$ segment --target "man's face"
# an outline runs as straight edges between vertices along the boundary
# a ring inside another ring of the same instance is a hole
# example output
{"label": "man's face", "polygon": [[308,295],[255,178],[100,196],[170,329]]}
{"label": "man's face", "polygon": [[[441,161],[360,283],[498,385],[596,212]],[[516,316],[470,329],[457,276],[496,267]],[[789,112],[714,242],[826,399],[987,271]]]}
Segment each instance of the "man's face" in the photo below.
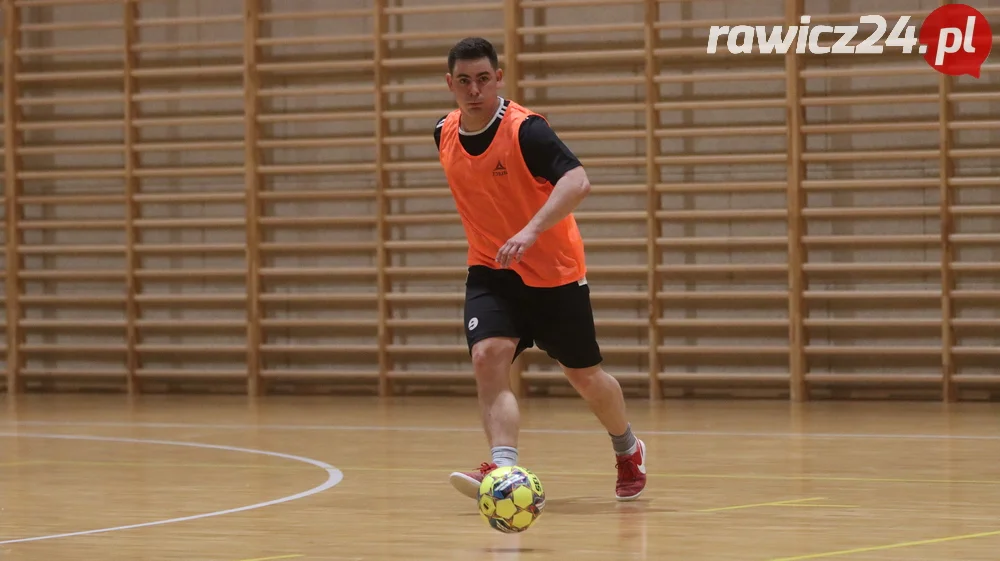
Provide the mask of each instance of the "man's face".
{"label": "man's face", "polygon": [[494,70],[491,65],[489,59],[485,57],[477,60],[457,60],[453,72],[447,75],[447,83],[461,109],[468,114],[477,115],[495,109],[494,104],[503,75],[502,69]]}

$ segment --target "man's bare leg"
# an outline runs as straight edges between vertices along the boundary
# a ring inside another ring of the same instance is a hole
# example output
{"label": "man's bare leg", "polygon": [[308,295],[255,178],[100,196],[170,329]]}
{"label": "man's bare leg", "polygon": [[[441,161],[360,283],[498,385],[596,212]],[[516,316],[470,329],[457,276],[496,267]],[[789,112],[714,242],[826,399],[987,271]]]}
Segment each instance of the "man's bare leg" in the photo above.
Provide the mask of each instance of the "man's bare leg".
{"label": "man's bare leg", "polygon": [[516,351],[517,339],[497,337],[479,341],[472,348],[472,361],[476,379],[478,399],[483,427],[491,450],[492,462],[483,464],[479,470],[472,472],[453,472],[449,480],[460,492],[472,498],[478,498],[478,487],[486,473],[499,466],[517,465],[517,449],[520,420],[519,406],[510,384],[510,368]]}
{"label": "man's bare leg", "polygon": [[476,379],[478,400],[484,429],[491,448],[502,446],[516,448],[520,422],[519,407],[510,383],[510,370],[517,344],[517,340],[509,338],[490,338],[476,343],[472,349],[472,361]]}
{"label": "man's bare leg", "polygon": [[575,369],[563,367],[563,371],[574,388],[587,403],[593,413],[611,435],[620,435],[626,433],[628,426],[626,406],[620,384],[615,378],[603,370],[602,366],[598,365],[593,367],[584,369]]}
{"label": "man's bare leg", "polygon": [[576,369],[563,366],[563,371],[572,385],[586,402],[593,413],[609,433],[617,460],[616,465],[618,476],[616,487],[616,496],[620,501],[636,500],[645,488],[646,478],[645,444],[634,436],[628,421],[624,397],[619,382],[598,365],[588,368]]}

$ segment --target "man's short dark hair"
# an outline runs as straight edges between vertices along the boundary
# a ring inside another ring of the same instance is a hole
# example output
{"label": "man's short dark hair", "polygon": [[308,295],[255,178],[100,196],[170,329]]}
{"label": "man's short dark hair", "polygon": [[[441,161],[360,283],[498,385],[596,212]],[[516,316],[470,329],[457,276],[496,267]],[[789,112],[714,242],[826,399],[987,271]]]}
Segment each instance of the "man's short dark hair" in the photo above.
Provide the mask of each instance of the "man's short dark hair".
{"label": "man's short dark hair", "polygon": [[499,66],[497,52],[492,44],[484,38],[478,37],[470,37],[463,39],[453,46],[448,55],[448,64],[449,72],[453,72],[456,61],[461,60],[478,60],[482,58],[488,58],[493,69],[496,70]]}

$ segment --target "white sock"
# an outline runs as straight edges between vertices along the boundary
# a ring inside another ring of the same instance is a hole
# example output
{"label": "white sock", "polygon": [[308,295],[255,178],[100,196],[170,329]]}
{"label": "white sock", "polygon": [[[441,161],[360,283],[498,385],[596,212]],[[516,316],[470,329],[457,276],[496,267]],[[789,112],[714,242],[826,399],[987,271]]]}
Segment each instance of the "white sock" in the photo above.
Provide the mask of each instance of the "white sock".
{"label": "white sock", "polygon": [[513,466],[517,465],[518,457],[518,452],[516,448],[505,446],[500,446],[491,448],[492,457],[493,461],[498,467]]}

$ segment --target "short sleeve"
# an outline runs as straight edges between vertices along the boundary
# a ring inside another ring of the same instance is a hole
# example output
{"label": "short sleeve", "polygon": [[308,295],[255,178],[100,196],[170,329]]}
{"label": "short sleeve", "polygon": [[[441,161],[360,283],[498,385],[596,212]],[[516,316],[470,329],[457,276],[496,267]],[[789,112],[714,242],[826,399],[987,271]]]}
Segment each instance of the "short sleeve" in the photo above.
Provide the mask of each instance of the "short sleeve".
{"label": "short sleeve", "polygon": [[555,185],[566,172],[582,165],[580,161],[558,136],[545,120],[536,116],[530,116],[522,122],[519,132],[519,140],[523,157],[530,171],[534,176],[543,178]]}
{"label": "short sleeve", "polygon": [[447,115],[442,117],[437,121],[433,134],[436,146],[440,149],[441,134],[444,123],[447,118]]}

